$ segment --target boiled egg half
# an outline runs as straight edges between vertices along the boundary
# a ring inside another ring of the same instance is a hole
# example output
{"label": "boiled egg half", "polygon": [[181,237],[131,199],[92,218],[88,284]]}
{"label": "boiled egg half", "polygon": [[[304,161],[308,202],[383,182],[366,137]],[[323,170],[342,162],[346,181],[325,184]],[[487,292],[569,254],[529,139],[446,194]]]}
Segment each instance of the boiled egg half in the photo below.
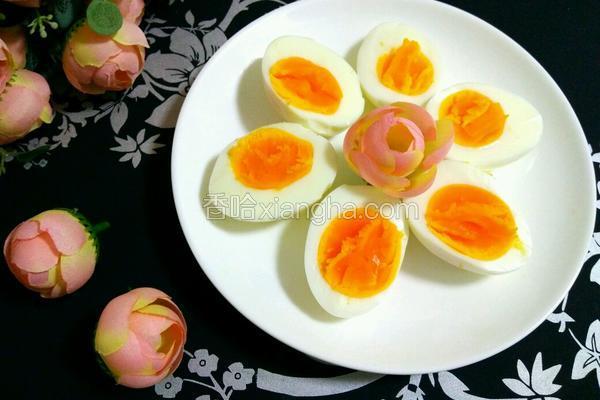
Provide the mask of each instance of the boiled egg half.
{"label": "boiled egg half", "polygon": [[434,49],[427,38],[417,31],[400,23],[391,22],[382,24],[374,28],[364,39],[359,50],[357,60],[357,71],[363,89],[368,99],[376,106],[388,105],[395,102],[410,102],[422,105],[435,93],[439,79],[439,63]]}
{"label": "boiled egg half", "polygon": [[285,36],[277,39],[268,46],[262,60],[262,73],[267,95],[279,113],[285,120],[299,123],[320,134],[329,137],[346,128],[359,118],[364,108],[364,101],[357,75],[350,65],[340,56],[328,48],[309,38],[294,36]]}
{"label": "boiled egg half", "polygon": [[408,230],[405,224],[403,208],[399,201],[384,194],[378,188],[362,185],[356,186],[342,185],[330,193],[313,211],[305,248],[305,269],[308,283],[313,294],[320,305],[332,315],[343,318],[351,317],[367,312],[378,304],[385,296],[396,279],[404,256],[408,238]]}
{"label": "boiled egg half", "polygon": [[210,210],[236,219],[248,221],[267,221],[296,218],[302,210],[319,200],[334,181],[336,174],[336,155],[333,146],[325,139],[300,125],[292,123],[279,123],[259,128],[236,140],[227,147],[217,158],[209,183],[208,193]]}
{"label": "boiled egg half", "polygon": [[491,169],[508,164],[524,156],[536,147],[542,137],[543,123],[540,113],[528,101],[517,95],[489,85],[470,83],[466,83],[453,86],[438,93],[427,103],[426,109],[435,119],[448,118],[453,121],[455,133],[455,143],[446,158],[450,159],[464,161],[485,169]]}
{"label": "boiled egg half", "polygon": [[462,162],[446,160],[439,164],[436,178],[431,188],[425,193],[407,200],[414,203],[419,212],[407,213],[411,229],[417,239],[431,252],[454,266],[482,274],[498,274],[512,271],[526,264],[530,256],[532,246],[530,233],[527,224],[514,207],[496,190],[494,178],[481,170]]}

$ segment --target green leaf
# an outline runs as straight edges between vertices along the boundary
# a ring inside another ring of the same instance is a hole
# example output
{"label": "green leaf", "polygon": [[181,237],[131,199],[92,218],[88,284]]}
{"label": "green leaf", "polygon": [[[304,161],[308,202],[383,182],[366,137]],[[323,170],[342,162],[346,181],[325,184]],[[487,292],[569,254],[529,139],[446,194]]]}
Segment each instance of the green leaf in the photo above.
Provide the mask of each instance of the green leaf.
{"label": "green leaf", "polygon": [[71,0],[55,0],[53,7],[53,13],[55,20],[58,24],[59,28],[63,30],[68,28],[72,24],[75,19],[76,14],[75,3]]}
{"label": "green leaf", "polygon": [[110,36],[114,35],[121,27],[123,23],[123,18],[117,6],[112,2],[108,0],[93,0],[88,7],[86,12],[87,22],[91,29],[99,35]]}

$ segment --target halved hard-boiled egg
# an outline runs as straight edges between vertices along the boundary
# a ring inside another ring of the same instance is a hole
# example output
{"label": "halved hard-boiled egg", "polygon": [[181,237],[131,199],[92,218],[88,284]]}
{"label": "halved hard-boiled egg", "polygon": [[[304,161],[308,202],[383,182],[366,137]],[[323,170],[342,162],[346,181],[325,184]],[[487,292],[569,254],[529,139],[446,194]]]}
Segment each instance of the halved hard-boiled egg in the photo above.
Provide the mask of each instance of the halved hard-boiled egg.
{"label": "halved hard-boiled egg", "polygon": [[396,278],[405,253],[408,237],[408,230],[405,225],[403,205],[397,200],[384,194],[377,188],[363,185],[357,186],[342,185],[330,193],[313,211],[305,248],[305,271],[310,288],[317,301],[326,311],[335,316],[345,318],[365,313],[377,305],[383,298]]}
{"label": "halved hard-boiled egg", "polygon": [[231,143],[217,158],[209,183],[209,203],[212,209],[235,219],[251,221],[268,221],[293,218],[297,217],[302,210],[319,200],[334,181],[336,174],[336,155],[332,145],[325,139],[300,125],[292,123],[278,123],[257,129]]}
{"label": "halved hard-boiled egg", "polygon": [[345,60],[333,51],[309,38],[293,36],[285,36],[277,39],[268,46],[262,60],[262,73],[267,94],[277,110],[287,121],[299,123],[320,134],[329,137],[346,128],[359,118],[364,108],[364,101],[356,73]]}
{"label": "halved hard-boiled egg", "polygon": [[470,83],[463,83],[438,92],[426,105],[427,110],[435,119],[447,118],[453,121],[455,133],[455,143],[446,158],[450,159],[464,161],[483,168],[496,168],[515,161],[530,152],[538,143],[542,135],[543,123],[540,113],[527,101],[521,97],[501,89],[489,85]]}
{"label": "halved hard-boiled egg", "polygon": [[363,41],[358,52],[357,65],[357,71],[363,89],[367,97],[374,105],[379,106],[387,105],[396,102],[410,102],[422,105],[435,93],[439,79],[439,63],[434,49],[427,38],[413,29],[398,23],[391,22],[382,24],[374,28]]}
{"label": "halved hard-boiled egg", "polygon": [[434,183],[428,191],[408,200],[415,203],[419,211],[408,215],[412,232],[427,249],[447,262],[457,267],[483,274],[499,274],[514,270],[524,265],[530,256],[532,244],[527,224],[514,208],[498,191],[493,177],[479,169],[462,162],[446,160],[438,165],[438,173]]}

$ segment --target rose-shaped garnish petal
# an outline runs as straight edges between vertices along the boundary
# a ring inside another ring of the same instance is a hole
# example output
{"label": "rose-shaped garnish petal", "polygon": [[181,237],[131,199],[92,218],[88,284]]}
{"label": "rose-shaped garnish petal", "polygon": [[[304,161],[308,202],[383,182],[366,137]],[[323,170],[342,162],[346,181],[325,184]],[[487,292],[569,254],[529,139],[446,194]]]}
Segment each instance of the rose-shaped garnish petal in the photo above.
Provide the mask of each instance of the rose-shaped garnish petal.
{"label": "rose-shaped garnish petal", "polygon": [[119,384],[135,388],[147,387],[156,384],[174,371],[181,362],[187,329],[184,317],[178,308],[165,293],[153,288],[138,288],[115,298],[108,303],[101,315],[98,323],[95,340],[96,350]]}
{"label": "rose-shaped garnish petal", "polygon": [[371,184],[383,190],[386,194],[396,197],[408,197],[417,195],[428,189],[432,183],[436,173],[435,165],[445,157],[453,142],[453,125],[445,120],[439,120],[437,130],[433,119],[422,107],[409,103],[397,103],[392,105],[373,110],[354,124],[347,133],[344,142],[344,153],[349,164],[361,177]]}

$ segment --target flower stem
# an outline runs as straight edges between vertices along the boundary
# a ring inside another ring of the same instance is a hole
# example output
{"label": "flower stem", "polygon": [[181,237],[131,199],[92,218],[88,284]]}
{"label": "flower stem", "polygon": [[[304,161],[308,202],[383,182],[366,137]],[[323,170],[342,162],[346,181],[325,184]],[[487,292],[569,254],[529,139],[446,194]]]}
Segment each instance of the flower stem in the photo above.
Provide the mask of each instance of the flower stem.
{"label": "flower stem", "polygon": [[184,381],[196,384],[213,390],[219,393],[220,394],[219,390],[216,388],[205,383],[191,379],[185,378],[183,378],[183,382]]}

